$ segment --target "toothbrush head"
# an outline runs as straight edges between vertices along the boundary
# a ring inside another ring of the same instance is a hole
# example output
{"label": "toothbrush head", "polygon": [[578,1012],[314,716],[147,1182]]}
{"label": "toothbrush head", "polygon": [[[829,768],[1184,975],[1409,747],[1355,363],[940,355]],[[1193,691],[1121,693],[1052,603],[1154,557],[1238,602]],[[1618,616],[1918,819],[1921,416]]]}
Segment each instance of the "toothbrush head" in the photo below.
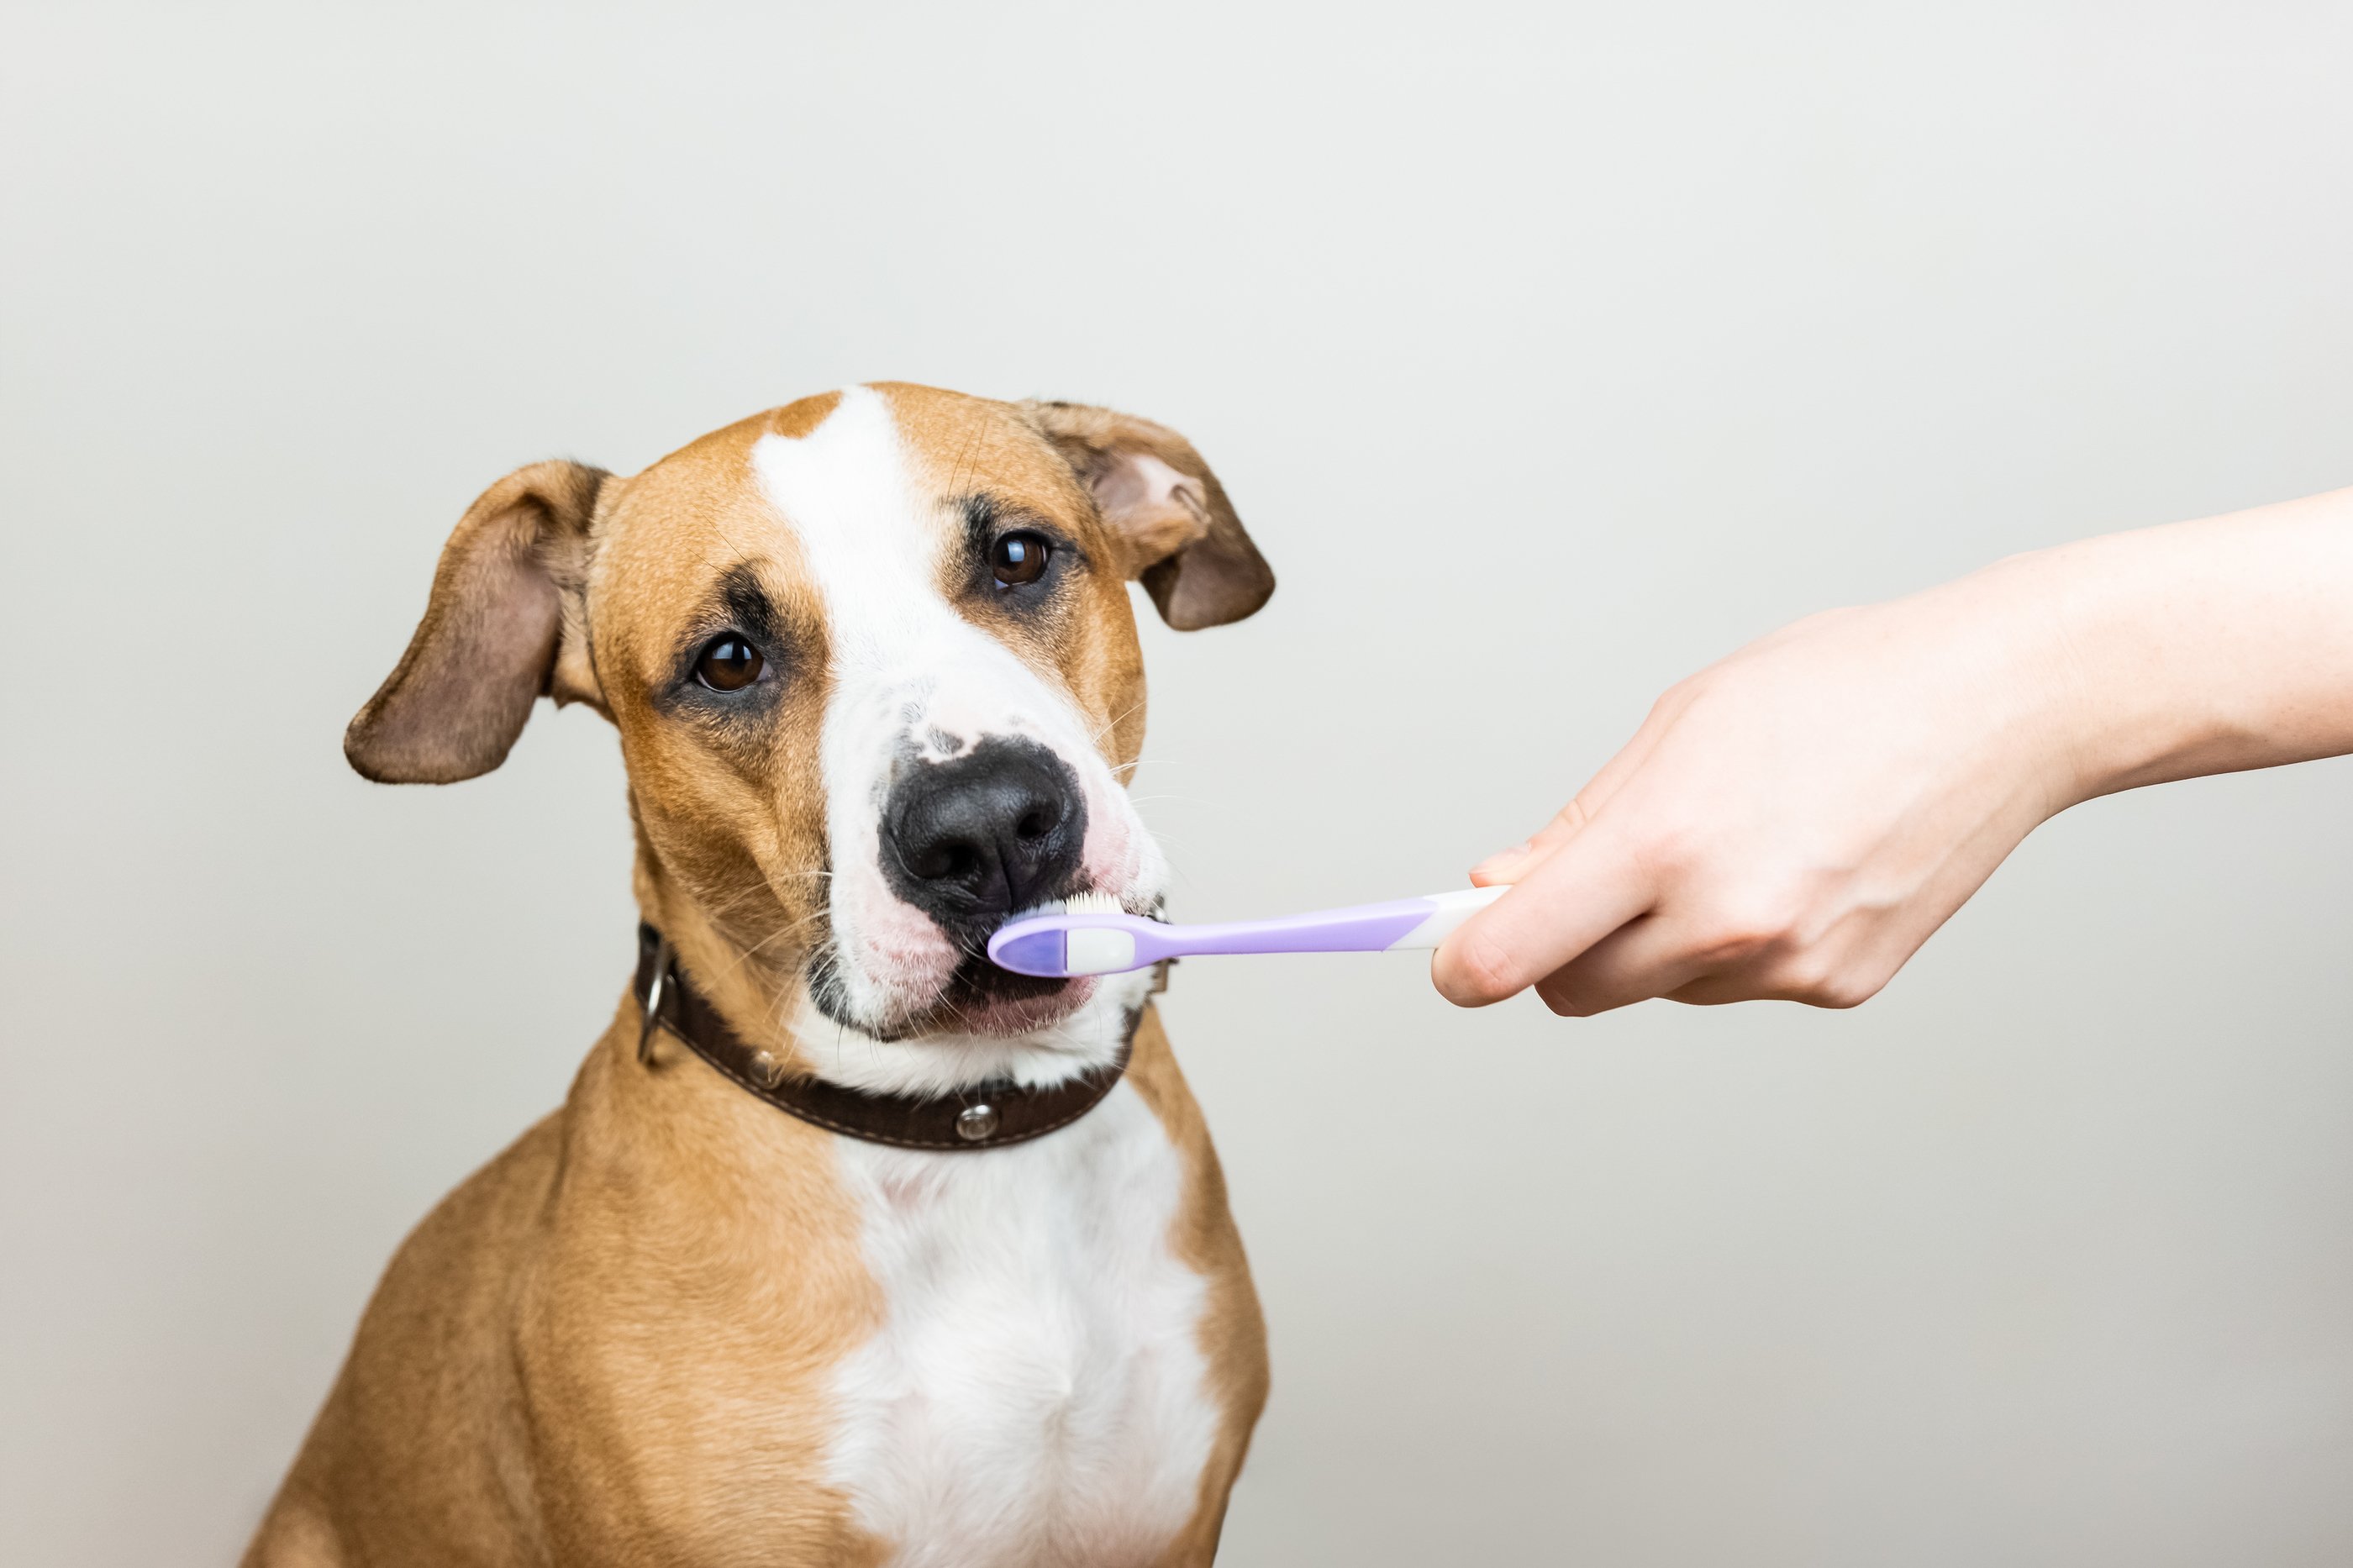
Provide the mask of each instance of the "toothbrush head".
{"label": "toothbrush head", "polygon": [[990,938],[987,950],[989,960],[998,967],[1020,974],[1040,977],[1062,977],[1069,972],[1064,967],[1067,951],[1066,931],[1055,917],[1046,916],[1007,924]]}
{"label": "toothbrush head", "polygon": [[987,943],[987,958],[1000,968],[1034,977],[1064,978],[1126,972],[1146,966],[1160,955],[1138,939],[1154,931],[1156,923],[1127,913],[1108,895],[1074,896],[1060,909],[1025,916],[998,928]]}

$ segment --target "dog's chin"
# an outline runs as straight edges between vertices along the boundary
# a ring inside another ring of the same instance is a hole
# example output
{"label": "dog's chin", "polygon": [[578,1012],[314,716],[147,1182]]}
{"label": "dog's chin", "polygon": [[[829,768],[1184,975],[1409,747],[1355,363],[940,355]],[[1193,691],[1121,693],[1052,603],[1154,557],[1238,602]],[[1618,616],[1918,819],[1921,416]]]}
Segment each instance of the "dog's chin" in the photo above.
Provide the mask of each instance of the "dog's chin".
{"label": "dog's chin", "polygon": [[983,958],[968,958],[960,964],[935,999],[916,1011],[902,1037],[931,1036],[1013,1037],[1054,1026],[1072,1016],[1092,997],[1097,983],[1092,977],[1068,979],[1026,976],[1003,970]]}
{"label": "dog's chin", "polygon": [[810,994],[821,1013],[834,1022],[887,1042],[919,1041],[925,1038],[1016,1037],[1060,1024],[1082,1008],[1093,997],[1098,983],[1093,977],[1068,979],[1025,976],[997,968],[984,958],[967,957],[959,963],[944,984],[930,994],[886,1003],[879,1018],[851,1005],[836,971],[822,962],[810,973]]}

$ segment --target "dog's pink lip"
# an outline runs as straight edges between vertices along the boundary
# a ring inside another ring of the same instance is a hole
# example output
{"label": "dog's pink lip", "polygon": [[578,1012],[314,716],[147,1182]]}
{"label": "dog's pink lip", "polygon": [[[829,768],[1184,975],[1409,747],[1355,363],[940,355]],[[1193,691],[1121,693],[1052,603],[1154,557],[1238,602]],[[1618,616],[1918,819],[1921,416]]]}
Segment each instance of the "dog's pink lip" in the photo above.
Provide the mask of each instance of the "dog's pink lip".
{"label": "dog's pink lip", "polygon": [[969,998],[958,1000],[943,995],[931,1011],[938,1027],[936,1032],[1003,1037],[1015,1037],[1060,1023],[1083,1007],[1092,999],[1098,982],[1092,977],[1072,979],[1050,994],[1036,996],[987,1000]]}

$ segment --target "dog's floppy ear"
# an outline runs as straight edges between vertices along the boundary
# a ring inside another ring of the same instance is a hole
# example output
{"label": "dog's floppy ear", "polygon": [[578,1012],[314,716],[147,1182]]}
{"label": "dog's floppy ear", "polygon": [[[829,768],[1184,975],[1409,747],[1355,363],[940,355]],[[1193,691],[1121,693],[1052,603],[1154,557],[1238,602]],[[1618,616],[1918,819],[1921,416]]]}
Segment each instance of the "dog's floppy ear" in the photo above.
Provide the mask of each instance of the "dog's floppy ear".
{"label": "dog's floppy ear", "polygon": [[1071,464],[1127,552],[1126,575],[1140,579],[1168,625],[1184,631],[1239,621],[1258,610],[1274,592],[1274,574],[1248,536],[1214,473],[1183,437],[1155,423],[1098,407],[1067,403],[1033,401],[1021,405],[1025,414]]}
{"label": "dog's floppy ear", "polygon": [[538,695],[604,705],[587,654],[583,598],[590,525],[606,471],[565,460],[523,467],[490,488],[470,507],[444,546],[424,616],[397,667],[349,725],[343,747],[353,768],[370,779],[390,783],[450,783],[485,773],[500,764],[522,731]]}

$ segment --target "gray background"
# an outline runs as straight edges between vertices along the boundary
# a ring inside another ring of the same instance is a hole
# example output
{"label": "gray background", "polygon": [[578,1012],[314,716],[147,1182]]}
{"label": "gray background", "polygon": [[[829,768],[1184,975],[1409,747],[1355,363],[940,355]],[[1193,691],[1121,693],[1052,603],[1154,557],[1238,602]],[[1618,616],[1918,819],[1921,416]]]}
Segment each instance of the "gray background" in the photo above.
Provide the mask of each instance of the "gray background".
{"label": "gray background", "polygon": [[[564,453],[626,470],[740,415],[848,381],[883,377],[1106,401],[1176,425],[1218,465],[1284,584],[1257,621],[1190,638],[1146,628],[1155,700],[1141,792],[1172,847],[1185,915],[1258,913],[1436,888],[1544,818],[1679,676],[1801,612],[1900,593],[2038,543],[2287,498],[2353,480],[2353,110],[2346,14],[2259,7],[1655,13],[1640,25],[1510,10],[1053,7],[37,8],[16,4],[0,37],[0,1554],[25,1563],[221,1563],[235,1554],[324,1390],[378,1268],[429,1205],[557,1099],[615,1001],[631,948],[622,777],[600,720],[543,710],[503,772],[448,791],[375,788],[344,770],[338,733],[405,643],[443,535],[476,491],[521,461]],[[1410,958],[1190,963],[1166,1012],[1226,1160],[1272,1328],[1277,1388],[1228,1528],[1232,1563],[2328,1564],[2353,1561],[2353,823],[2344,763],[2178,786],[2085,806],[2042,830],[1881,997],[1855,1014],[1650,1005],[1586,1023],[1446,1007]]]}

